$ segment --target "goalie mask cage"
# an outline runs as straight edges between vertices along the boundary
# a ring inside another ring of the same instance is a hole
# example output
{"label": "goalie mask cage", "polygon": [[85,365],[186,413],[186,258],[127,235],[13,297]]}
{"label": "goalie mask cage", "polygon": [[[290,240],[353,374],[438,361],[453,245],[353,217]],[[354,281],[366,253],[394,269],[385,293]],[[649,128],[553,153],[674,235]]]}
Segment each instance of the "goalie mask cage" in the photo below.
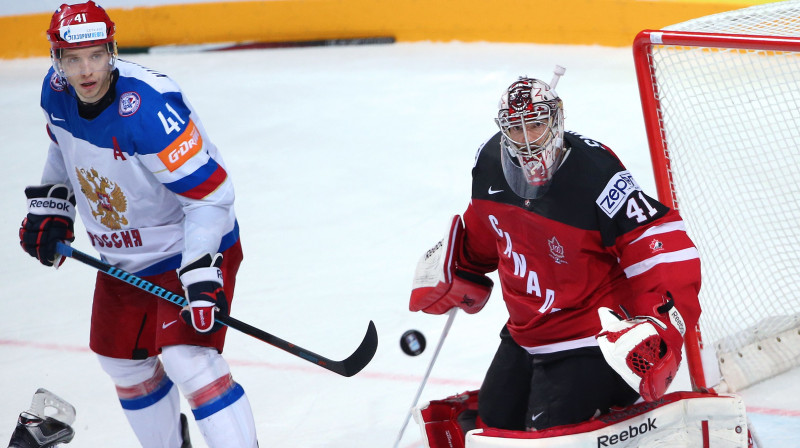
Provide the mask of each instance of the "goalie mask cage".
{"label": "goalie mask cage", "polygon": [[679,211],[701,256],[702,284],[700,299],[702,310],[699,327],[687,333],[685,351],[694,388],[733,392],[791,369],[800,363],[800,37],[800,16],[800,0],[762,5],[696,19],[656,31],[643,31],[634,40],[634,58],[659,200]]}

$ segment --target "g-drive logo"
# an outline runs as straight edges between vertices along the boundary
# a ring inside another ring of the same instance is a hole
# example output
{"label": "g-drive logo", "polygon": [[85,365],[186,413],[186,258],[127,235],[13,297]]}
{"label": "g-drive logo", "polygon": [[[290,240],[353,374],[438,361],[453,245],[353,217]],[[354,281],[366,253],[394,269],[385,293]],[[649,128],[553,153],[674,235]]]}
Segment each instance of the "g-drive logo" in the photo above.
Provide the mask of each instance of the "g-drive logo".
{"label": "g-drive logo", "polygon": [[65,26],[60,29],[60,35],[67,43],[73,43],[96,40],[104,39],[107,37],[105,24],[101,22],[95,22],[93,23],[89,23],[69,25]]}
{"label": "g-drive logo", "polygon": [[632,192],[641,189],[632,176],[629,171],[626,170],[616,173],[608,183],[603,191],[597,198],[596,203],[609,217],[613,217],[622,206],[625,201]]}

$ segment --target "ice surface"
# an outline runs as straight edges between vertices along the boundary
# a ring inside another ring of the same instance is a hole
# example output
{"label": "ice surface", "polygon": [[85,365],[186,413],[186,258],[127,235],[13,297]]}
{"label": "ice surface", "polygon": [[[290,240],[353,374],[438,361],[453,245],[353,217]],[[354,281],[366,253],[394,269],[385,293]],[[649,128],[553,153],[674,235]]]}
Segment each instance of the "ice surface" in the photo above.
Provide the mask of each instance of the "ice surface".
{"label": "ice surface", "polygon": [[[464,211],[470,194],[470,171],[477,146],[496,131],[492,120],[501,91],[520,74],[550,79],[556,63],[568,68],[557,89],[565,102],[567,127],[613,147],[647,193],[655,194],[630,49],[514,44],[417,43],[376,46],[257,50],[235,52],[128,55],[123,57],[168,74],[182,86],[215,143],[221,148],[236,188],[245,259],[238,278],[233,316],[326,357],[344,359],[358,345],[371,319],[377,324],[381,345],[372,363],[356,377],[343,378],[240,333],[229,332],[225,355],[253,405],[261,447],[388,447],[393,444],[432,355],[446,318],[407,311],[410,283],[418,257],[440,238],[451,215]],[[18,248],[17,228],[25,212],[23,187],[38,183],[48,143],[38,94],[49,59],[0,60],[0,146],[6,156],[5,175],[0,177],[0,228],[0,283],[3,287],[3,319],[0,325],[0,445],[10,438],[18,413],[28,408],[33,392],[44,386],[77,407],[76,435],[69,447],[137,448],[138,444],[123,415],[112,385],[87,347],[94,270],[69,259],[59,271],[42,267]],[[419,401],[436,399],[478,387],[493,354],[506,313],[498,291],[479,315],[458,314]],[[796,378],[752,398],[757,410],[751,417],[770,446],[790,446],[800,428]],[[417,357],[406,356],[399,348],[399,336],[412,327],[427,336],[429,350]],[[411,421],[400,447],[419,447],[419,430]],[[80,224],[74,246],[94,255]],[[195,447],[205,447],[195,425],[190,423]]]}

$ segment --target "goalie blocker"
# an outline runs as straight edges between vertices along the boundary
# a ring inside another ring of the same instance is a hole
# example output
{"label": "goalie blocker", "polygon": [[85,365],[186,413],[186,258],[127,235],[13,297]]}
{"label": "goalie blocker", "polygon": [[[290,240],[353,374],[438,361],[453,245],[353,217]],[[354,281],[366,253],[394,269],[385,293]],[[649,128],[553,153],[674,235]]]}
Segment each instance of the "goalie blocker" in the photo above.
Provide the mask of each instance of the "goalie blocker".
{"label": "goalie blocker", "polygon": [[451,220],[448,230],[441,241],[423,255],[418,262],[414,277],[409,307],[410,311],[422,311],[429,314],[443,314],[454,307],[458,307],[471,315],[480,311],[489,299],[493,285],[492,280],[485,276],[459,267],[457,262],[463,242],[464,227],[460,215],[455,215]]}
{"label": "goalie blocker", "polygon": [[739,396],[692,392],[674,392],[652,402],[647,402],[599,416],[585,423],[559,426],[534,432],[504,430],[484,427],[477,419],[477,391],[470,391],[443,399],[432,401],[414,409],[414,417],[421,429],[424,446],[431,448],[541,448],[557,446],[561,448],[610,447],[618,448],[653,447],[744,448],[753,446],[749,436],[744,403]]}

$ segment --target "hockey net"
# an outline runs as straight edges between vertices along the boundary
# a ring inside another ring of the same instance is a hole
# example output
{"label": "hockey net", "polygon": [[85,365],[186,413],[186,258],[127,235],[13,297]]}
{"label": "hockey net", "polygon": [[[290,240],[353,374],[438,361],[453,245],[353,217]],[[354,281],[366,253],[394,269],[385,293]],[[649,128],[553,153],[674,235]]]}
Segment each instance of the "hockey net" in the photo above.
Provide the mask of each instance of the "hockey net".
{"label": "hockey net", "polygon": [[634,44],[634,57],[659,199],[679,210],[700,253],[703,283],[699,299],[703,310],[698,330],[687,336],[686,349],[693,386],[734,392],[800,365],[800,37],[800,12],[800,1],[793,0],[757,6],[696,19],[659,30],[639,33]]}

